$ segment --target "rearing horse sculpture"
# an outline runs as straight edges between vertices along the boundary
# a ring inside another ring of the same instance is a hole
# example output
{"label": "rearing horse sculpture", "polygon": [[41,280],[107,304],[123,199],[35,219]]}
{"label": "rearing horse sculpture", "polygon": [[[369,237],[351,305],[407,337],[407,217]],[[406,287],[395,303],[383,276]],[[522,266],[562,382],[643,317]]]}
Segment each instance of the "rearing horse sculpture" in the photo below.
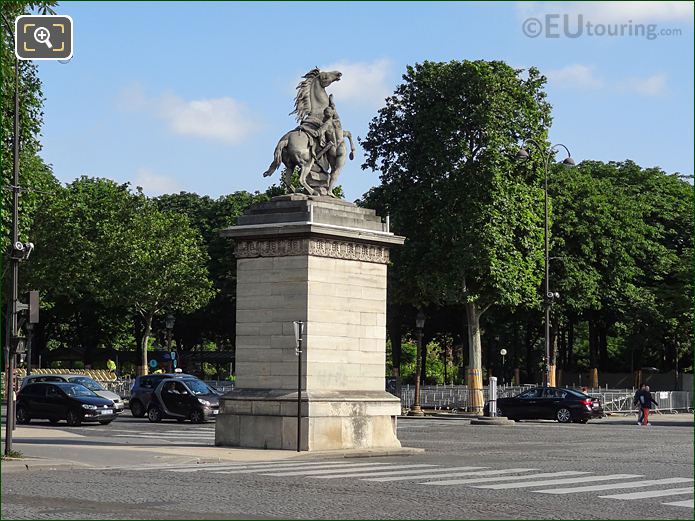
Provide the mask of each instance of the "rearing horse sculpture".
{"label": "rearing horse sculpture", "polygon": [[[268,169],[263,175],[267,177],[273,174],[282,163],[287,167],[282,181],[289,190],[295,191],[291,183],[293,173],[299,168],[299,182],[309,195],[328,195],[335,197],[333,191],[340,173],[346,161],[347,151],[344,138],[349,140],[351,148],[350,159],[354,159],[355,149],[350,132],[342,129],[333,104],[324,88],[341,79],[342,73],[336,71],[322,72],[316,67],[303,76],[304,80],[299,83],[295,100],[295,109],[292,113],[300,124],[297,128],[285,134],[279,141],[275,148],[274,159]],[[335,139],[322,147],[319,142],[319,130],[324,125],[335,125],[336,131],[332,134]]]}

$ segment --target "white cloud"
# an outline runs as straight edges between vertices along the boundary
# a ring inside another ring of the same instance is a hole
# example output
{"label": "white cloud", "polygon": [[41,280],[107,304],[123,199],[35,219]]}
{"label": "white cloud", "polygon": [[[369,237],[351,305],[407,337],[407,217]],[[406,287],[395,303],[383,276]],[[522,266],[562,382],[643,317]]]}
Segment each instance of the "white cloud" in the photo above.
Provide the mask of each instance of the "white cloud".
{"label": "white cloud", "polygon": [[159,97],[157,111],[159,116],[167,122],[170,129],[177,134],[194,136],[222,141],[229,144],[239,144],[246,137],[258,129],[258,125],[251,117],[244,105],[229,97],[186,101],[173,94],[169,93]]}
{"label": "white cloud", "polygon": [[146,194],[152,196],[156,196],[169,193],[175,193],[179,192],[183,189],[176,180],[168,176],[154,173],[151,169],[145,168],[139,168],[136,173],[133,185],[141,187]]}
{"label": "white cloud", "polygon": [[336,103],[344,103],[375,108],[382,106],[386,97],[392,94],[395,86],[391,80],[392,62],[387,59],[380,59],[370,62],[357,62],[339,61],[319,68],[323,71],[331,71],[336,70],[343,73],[342,79],[328,87],[329,92],[335,94]]}
{"label": "white cloud", "polygon": [[121,90],[118,100],[119,106],[125,110],[149,112],[165,122],[169,130],[177,134],[219,141],[233,145],[239,144],[248,136],[258,130],[259,124],[245,105],[230,97],[190,100],[186,100],[170,92],[151,98],[147,97],[141,85],[135,83]]}
{"label": "white cloud", "polygon": [[625,23],[631,21],[636,23],[679,22],[692,23],[694,10],[692,2],[627,1],[620,2],[517,2],[517,10],[522,18],[533,16],[537,17],[547,14],[568,14],[572,16],[583,15],[584,19],[593,23]]}
{"label": "white cloud", "polygon": [[648,96],[657,96],[663,94],[666,90],[668,77],[664,74],[656,74],[643,78],[634,77],[615,81],[606,81],[597,74],[592,66],[581,64],[573,64],[559,69],[546,71],[549,87],[556,87],[573,88],[587,90],[607,89],[615,91],[630,92]]}
{"label": "white cloud", "polygon": [[593,67],[581,64],[573,64],[559,69],[547,71],[546,75],[551,85],[555,85],[589,89],[596,89],[602,87],[605,82],[596,76]]}
{"label": "white cloud", "polygon": [[622,90],[635,92],[647,96],[657,96],[666,92],[667,77],[663,74],[656,74],[645,78],[630,78],[618,84],[618,88]]}

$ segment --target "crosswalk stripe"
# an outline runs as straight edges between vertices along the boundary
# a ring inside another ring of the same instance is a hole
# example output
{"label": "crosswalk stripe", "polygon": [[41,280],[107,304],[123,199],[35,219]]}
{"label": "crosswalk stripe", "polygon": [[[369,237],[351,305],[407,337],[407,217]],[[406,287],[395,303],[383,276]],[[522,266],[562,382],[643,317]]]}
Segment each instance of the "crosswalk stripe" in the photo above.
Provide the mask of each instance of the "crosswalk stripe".
{"label": "crosswalk stripe", "polygon": [[[368,480],[375,481],[372,477],[377,476],[392,476],[396,475],[401,476],[406,476],[402,479],[417,479],[420,477],[413,474],[434,473],[451,472],[455,471],[459,472],[465,470],[482,469],[488,467],[460,467],[438,468],[431,468],[437,465],[417,465],[420,467],[430,467],[428,468],[422,468],[415,470],[392,470],[372,472],[369,473],[370,477]],[[338,477],[351,477],[352,471],[344,474],[340,474],[323,476],[317,476],[317,478],[324,479],[332,479]],[[432,474],[439,477],[442,474]]]}
{"label": "crosswalk stripe", "polygon": [[[490,467],[468,467],[472,471],[463,472],[459,471],[453,472],[441,473],[437,470],[433,470],[432,473],[412,476],[378,477],[364,479],[364,481],[384,482],[388,482],[409,480],[432,479],[473,476],[494,476],[502,474],[507,474],[532,471],[538,469],[517,468],[498,470],[477,470],[480,469],[486,469]],[[443,472],[452,469],[442,469]],[[466,467],[462,467],[464,470]]]}
{"label": "crosswalk stripe", "polygon": [[694,503],[694,499],[690,498],[692,499],[681,501],[671,502],[669,502],[661,503],[665,505],[676,506],[694,508],[695,508]]}
{"label": "crosswalk stripe", "polygon": [[213,473],[220,474],[240,474],[261,473],[265,475],[269,472],[278,471],[302,471],[300,474],[313,470],[328,469],[332,472],[336,472],[345,467],[348,467],[362,465],[367,465],[366,463],[358,464],[349,464],[342,462],[337,462],[330,464],[326,463],[318,465],[272,465],[262,468],[258,468],[240,469],[237,471],[232,470],[216,471]]}
{"label": "crosswalk stripe", "polygon": [[322,468],[329,466],[345,465],[341,462],[334,462],[330,463],[322,462],[270,462],[272,463],[258,464],[232,463],[225,465],[219,465],[213,468],[209,466],[203,467],[199,466],[195,467],[186,467],[178,469],[172,469],[167,471],[172,472],[183,473],[192,472],[209,471],[215,473],[250,473],[278,469],[313,468],[317,467]]}
{"label": "crosswalk stripe", "polygon": [[209,435],[207,434],[195,436],[179,434],[167,434],[163,435],[157,434],[113,434],[114,438],[150,438],[154,439],[163,440],[169,439],[176,440],[186,439],[187,440],[196,440],[205,439],[214,440],[216,435]]}
{"label": "crosswalk stripe", "polygon": [[[524,488],[528,488],[545,485],[555,485],[579,483],[597,481],[604,481],[622,479],[636,478],[643,477],[642,475],[624,474],[617,474],[613,475],[580,477],[555,480],[545,480],[534,482],[497,484],[487,485],[474,485],[474,488],[480,488],[497,490],[501,489]],[[558,489],[561,494],[563,489]]]}
{"label": "crosswalk stripe", "polygon": [[[380,475],[385,473],[379,471],[375,472],[370,469],[348,469],[342,473],[340,469],[333,469],[333,473],[317,475],[310,475],[307,477],[313,477],[325,479],[332,479],[350,477],[358,478],[364,475],[372,476],[373,475]],[[406,470],[392,470],[384,474],[398,474],[412,472],[431,472],[436,465],[424,464],[411,464],[407,465],[402,465],[397,468]],[[411,469],[418,469],[416,470],[409,470]]]}
{"label": "crosswalk stripe", "polygon": [[[297,476],[304,475],[317,475],[335,473],[336,469],[329,469],[311,470],[306,470],[286,472],[277,472],[270,473],[264,472],[263,475],[267,475],[277,477]],[[394,468],[395,464],[384,463],[380,464],[368,463],[361,463],[357,464],[348,464],[344,467],[350,466],[351,467],[362,467],[362,470],[378,470],[387,467]]]}
{"label": "crosswalk stripe", "polygon": [[[589,492],[601,490],[608,490],[616,488],[637,488],[655,485],[661,485],[679,483],[692,482],[693,478],[665,478],[667,479],[648,480],[640,481],[624,482],[609,484],[590,486],[576,487],[556,489],[540,490],[534,492],[549,494],[566,494],[578,492]],[[642,477],[644,476],[624,475],[616,475],[615,477],[627,478],[632,477]],[[556,484],[552,482],[542,483],[543,484]],[[603,478],[612,479],[611,475]],[[555,483],[561,484],[559,481]],[[600,479],[596,478],[597,482]]]}
{"label": "crosswalk stripe", "polygon": [[691,494],[695,491],[693,487],[686,487],[684,488],[679,488],[660,490],[645,491],[608,495],[603,495],[598,497],[605,498],[627,500],[648,498],[661,497],[675,495]]}
{"label": "crosswalk stripe", "polygon": [[590,474],[588,472],[570,471],[562,471],[560,472],[535,474],[519,476],[494,477],[484,478],[460,479],[435,481],[431,481],[420,483],[427,485],[446,486],[464,484],[503,481],[518,481],[531,479],[551,477],[574,476]]}
{"label": "crosswalk stripe", "polygon": [[177,469],[198,468],[202,470],[233,467],[240,467],[249,468],[253,466],[262,466],[280,463],[286,460],[281,460],[277,461],[262,461],[258,462],[230,461],[223,463],[185,463],[148,465],[136,466],[108,467],[111,469],[117,469],[121,468],[125,469],[148,470],[163,470],[165,471]]}

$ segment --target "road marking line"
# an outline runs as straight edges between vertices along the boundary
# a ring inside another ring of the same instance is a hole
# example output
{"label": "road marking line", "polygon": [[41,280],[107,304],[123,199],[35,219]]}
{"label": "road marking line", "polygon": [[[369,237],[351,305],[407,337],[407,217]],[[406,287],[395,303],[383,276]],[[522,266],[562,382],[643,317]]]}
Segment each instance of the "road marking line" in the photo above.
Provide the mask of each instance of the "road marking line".
{"label": "road marking line", "polygon": [[[420,477],[413,474],[432,473],[452,472],[455,471],[460,472],[464,470],[470,470],[487,468],[489,467],[450,467],[448,468],[424,468],[416,470],[407,470],[403,471],[397,470],[393,470],[370,472],[370,476],[406,476],[402,479],[417,479]],[[332,479],[335,477],[351,477],[352,472],[338,475],[318,476],[317,479]],[[420,467],[437,467],[437,465],[417,465]],[[368,481],[377,481],[377,479],[369,477]],[[442,474],[434,474],[434,476],[439,476]]]}
{"label": "road marking line", "polygon": [[427,464],[411,464],[399,466],[400,469],[418,469],[416,470],[393,470],[386,472],[374,472],[373,470],[357,469],[349,469],[343,473],[338,469],[333,470],[334,474],[310,476],[319,479],[331,479],[349,477],[359,477],[365,474],[369,476],[376,475],[387,475],[415,473],[430,472],[434,471],[433,467],[437,467],[437,465]]}
{"label": "road marking line", "polygon": [[[222,468],[231,468],[235,467],[244,468],[250,468],[258,466],[268,466],[274,464],[282,464],[283,459],[279,461],[264,461],[254,462],[232,461],[221,463],[198,463],[194,462],[186,463],[152,465],[135,467],[136,466],[108,467],[112,469],[122,468],[126,469],[149,470],[168,470],[192,468],[199,468],[202,470],[212,470]],[[304,463],[296,462],[298,464],[319,464],[324,462],[308,462]]]}
{"label": "road marking line", "polygon": [[[469,467],[470,471],[463,472],[461,471],[450,472],[454,469],[450,469],[433,470],[433,473],[413,476],[393,477],[377,477],[365,479],[363,481],[386,482],[409,480],[450,478],[473,476],[494,476],[502,474],[507,474],[534,471],[538,469],[521,468],[517,468],[497,470],[477,470],[480,469],[489,469],[489,467]],[[462,470],[467,467],[461,467]],[[497,479],[502,479],[505,477],[501,477]]]}
{"label": "road marking line", "polygon": [[[643,477],[642,475],[624,474],[614,474],[616,475],[598,476],[593,476],[561,479],[557,480],[544,480],[535,482],[500,484],[473,486],[476,488],[481,488],[497,490],[501,489],[524,488],[529,488],[544,485],[555,485],[579,483],[583,483],[595,481],[606,481],[620,479],[626,479]],[[563,493],[563,489],[552,489],[560,491],[557,493]]]}
{"label": "road marking line", "polygon": [[602,498],[607,498],[625,500],[659,497],[674,495],[691,494],[695,491],[693,487],[686,487],[684,488],[678,488],[662,490],[644,491],[628,493],[598,496]]}
{"label": "road marking line", "polygon": [[478,478],[458,480],[445,480],[424,482],[420,484],[431,485],[446,486],[473,483],[491,482],[500,481],[519,481],[529,479],[552,477],[572,476],[585,475],[590,473],[588,472],[570,471],[560,471],[562,472],[536,474],[519,476],[496,477],[484,478]]}
{"label": "road marking line", "polygon": [[694,508],[694,499],[690,499],[688,500],[672,502],[667,502],[661,504],[665,504],[663,505],[678,506],[683,507]]}
{"label": "road marking line", "polygon": [[[277,477],[308,475],[318,475],[335,473],[337,469],[322,469],[320,470],[307,470],[287,472],[271,473],[264,472],[261,474]],[[368,471],[366,470],[377,470],[382,469],[385,467],[396,468],[395,464],[384,463],[380,464],[368,463],[360,463],[358,464],[345,464],[340,467],[364,467],[360,470]]]}
{"label": "road marking line", "polygon": [[[618,488],[637,488],[655,485],[659,485],[679,483],[692,482],[693,478],[669,478],[665,479],[625,482],[591,486],[576,487],[557,489],[539,490],[534,492],[550,494],[566,494],[578,492],[589,492],[601,490],[608,490]],[[622,477],[642,477],[644,476],[619,475],[615,475]],[[614,479],[610,475],[602,479]],[[551,482],[541,484],[555,484]],[[559,481],[555,483],[561,484]]]}
{"label": "road marking line", "polygon": [[314,463],[312,462],[306,463],[296,462],[292,463],[272,462],[273,463],[255,464],[252,463],[248,464],[239,463],[223,465],[219,465],[213,468],[209,467],[205,468],[189,467],[167,470],[170,472],[181,472],[179,473],[202,471],[208,471],[214,473],[250,473],[278,469],[310,468],[332,466],[344,465],[344,463],[338,462],[328,463],[318,462]]}

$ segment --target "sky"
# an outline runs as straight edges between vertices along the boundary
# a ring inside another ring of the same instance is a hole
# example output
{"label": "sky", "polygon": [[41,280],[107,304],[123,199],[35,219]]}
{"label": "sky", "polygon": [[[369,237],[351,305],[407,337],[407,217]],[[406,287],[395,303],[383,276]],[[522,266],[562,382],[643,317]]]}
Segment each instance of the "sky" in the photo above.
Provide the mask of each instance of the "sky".
{"label": "sky", "polygon": [[[82,175],[104,177],[142,187],[149,196],[185,191],[216,197],[240,190],[263,191],[280,177],[262,178],[279,138],[297,125],[291,115],[295,86],[312,67],[343,72],[343,78],[326,89],[333,94],[343,127],[364,138],[371,120],[401,80],[406,66],[427,60],[502,60],[517,68],[537,67],[548,79],[547,94],[554,111],[550,139],[568,146],[576,160],[622,161],[629,158],[644,167],[658,166],[667,171],[693,175],[693,2],[312,2],[60,2],[55,12],[74,18],[74,56],[68,63],[38,62],[45,96],[42,156],[60,181],[69,182]],[[348,200],[354,200],[379,183],[378,173],[362,170],[363,152],[357,143],[357,156],[344,167],[340,180]]]}

